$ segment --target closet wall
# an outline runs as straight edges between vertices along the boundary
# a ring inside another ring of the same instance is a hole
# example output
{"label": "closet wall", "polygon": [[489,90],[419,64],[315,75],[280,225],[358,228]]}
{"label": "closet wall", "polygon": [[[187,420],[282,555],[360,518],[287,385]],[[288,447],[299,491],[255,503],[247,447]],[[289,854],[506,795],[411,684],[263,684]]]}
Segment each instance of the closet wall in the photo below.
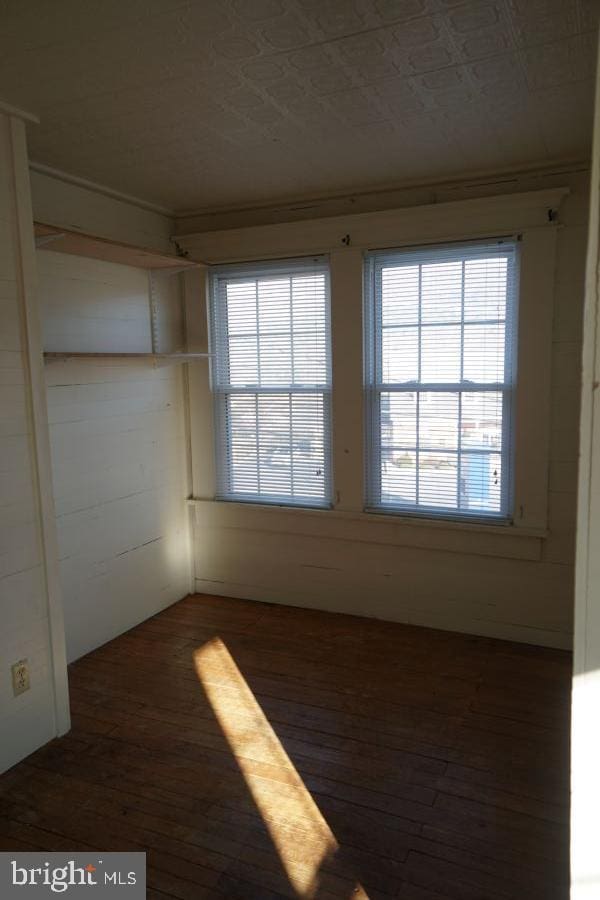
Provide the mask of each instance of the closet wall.
{"label": "closet wall", "polygon": [[[156,366],[146,360],[92,359],[47,362],[46,372],[53,478],[68,659],[74,660],[184,596],[190,589],[185,391],[185,374],[183,365]],[[179,277],[43,249],[37,251],[39,286],[45,348],[52,351],[97,352],[150,352],[150,278],[158,311],[157,330],[160,352],[180,349],[183,339]],[[170,252],[168,218],[85,189],[33,173],[35,219]]]}

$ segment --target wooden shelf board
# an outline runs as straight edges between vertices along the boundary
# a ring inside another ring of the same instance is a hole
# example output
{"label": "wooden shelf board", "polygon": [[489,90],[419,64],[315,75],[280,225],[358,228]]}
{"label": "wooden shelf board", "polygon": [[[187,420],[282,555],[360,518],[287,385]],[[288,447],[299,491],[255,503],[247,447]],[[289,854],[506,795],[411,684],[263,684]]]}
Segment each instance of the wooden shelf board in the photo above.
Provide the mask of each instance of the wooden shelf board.
{"label": "wooden shelf board", "polygon": [[52,238],[39,244],[39,249],[47,250],[98,259],[145,269],[185,269],[197,267],[198,263],[185,258],[163,253],[159,251],[127,244],[38,222],[34,222],[34,233],[37,238]]}
{"label": "wooden shelf board", "polygon": [[54,351],[44,351],[44,358],[46,362],[64,362],[72,360],[114,360],[148,361],[160,365],[165,365],[197,361],[209,358],[210,354],[206,353],[183,352],[175,353],[164,353],[106,352],[102,353],[90,352]]}

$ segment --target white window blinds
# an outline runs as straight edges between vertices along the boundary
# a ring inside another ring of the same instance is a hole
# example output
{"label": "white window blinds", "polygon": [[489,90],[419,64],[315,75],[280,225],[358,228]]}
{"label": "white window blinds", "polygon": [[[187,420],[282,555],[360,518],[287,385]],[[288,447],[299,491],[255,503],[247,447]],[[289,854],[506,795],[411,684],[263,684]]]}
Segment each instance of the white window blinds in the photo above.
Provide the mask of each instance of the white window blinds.
{"label": "white window blinds", "polygon": [[331,497],[330,430],[331,387],[329,317],[329,270],[325,258],[310,259],[214,268],[211,278],[212,386],[215,400],[216,422],[217,498],[223,499],[308,506],[329,506]]}
{"label": "white window blinds", "polygon": [[367,472],[367,507],[434,516],[508,519],[511,511],[512,411],[515,378],[517,275],[517,243],[511,239],[464,245],[431,246],[418,249],[371,252],[366,257],[366,306]]}

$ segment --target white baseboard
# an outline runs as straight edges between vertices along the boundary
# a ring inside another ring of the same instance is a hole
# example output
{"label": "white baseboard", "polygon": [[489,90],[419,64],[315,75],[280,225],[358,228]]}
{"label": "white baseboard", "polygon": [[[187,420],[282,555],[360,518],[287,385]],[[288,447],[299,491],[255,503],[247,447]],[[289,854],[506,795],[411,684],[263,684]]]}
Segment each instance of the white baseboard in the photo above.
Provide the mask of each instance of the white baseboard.
{"label": "white baseboard", "polygon": [[347,614],[425,627],[571,651],[573,635],[567,632],[555,631],[511,623],[503,623],[487,620],[475,620],[454,616],[450,613],[446,616],[416,611],[390,610],[385,616],[373,614],[368,608],[368,598],[360,605],[344,606],[333,594],[327,600],[290,588],[284,596],[280,589],[257,585],[220,581],[213,581],[195,578],[195,588],[197,593],[243,599]]}

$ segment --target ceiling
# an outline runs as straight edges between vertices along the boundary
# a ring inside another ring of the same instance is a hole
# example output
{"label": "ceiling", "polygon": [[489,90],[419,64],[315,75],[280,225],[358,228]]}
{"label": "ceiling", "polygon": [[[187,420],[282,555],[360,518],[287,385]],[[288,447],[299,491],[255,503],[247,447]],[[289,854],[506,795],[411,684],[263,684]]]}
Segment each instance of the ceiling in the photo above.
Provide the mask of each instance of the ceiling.
{"label": "ceiling", "polygon": [[600,0],[295,0],[104,0],[100,4],[75,0],[0,0],[0,79],[2,99],[40,115],[41,125],[29,127],[30,156],[36,161],[179,211],[263,204],[296,197],[367,190],[414,181],[585,158],[589,155],[597,22]]}

